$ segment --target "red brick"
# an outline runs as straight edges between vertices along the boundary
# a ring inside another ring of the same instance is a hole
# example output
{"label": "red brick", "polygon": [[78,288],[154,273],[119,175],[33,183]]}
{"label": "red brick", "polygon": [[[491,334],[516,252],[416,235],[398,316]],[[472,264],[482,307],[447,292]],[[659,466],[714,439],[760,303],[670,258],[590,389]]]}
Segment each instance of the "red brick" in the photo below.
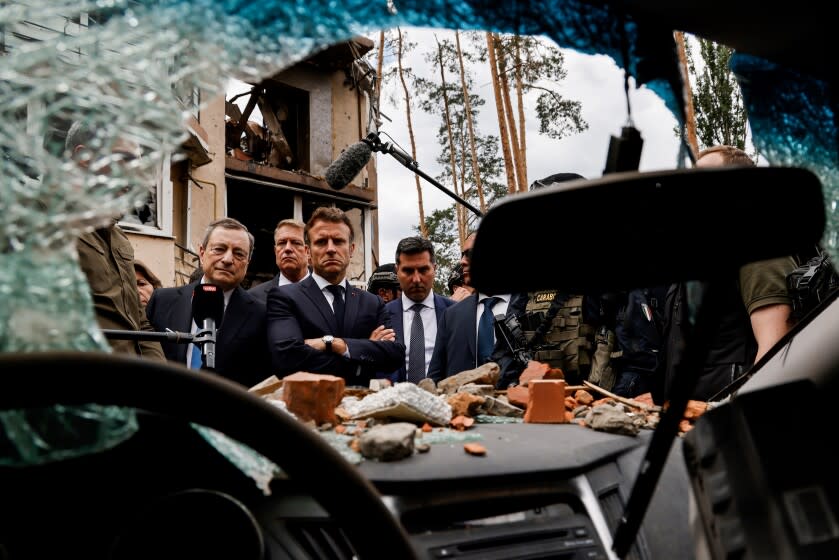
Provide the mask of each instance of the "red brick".
{"label": "red brick", "polygon": [[529,384],[529,399],[527,409],[524,416],[524,421],[528,423],[567,423],[565,407],[565,380],[532,380]]}
{"label": "red brick", "polygon": [[330,375],[316,374],[305,372],[298,372],[287,376],[283,380],[283,398],[288,410],[304,422],[311,420],[319,425],[326,423],[338,424],[339,422],[334,410],[340,403],[343,396],[345,382],[343,378]]}

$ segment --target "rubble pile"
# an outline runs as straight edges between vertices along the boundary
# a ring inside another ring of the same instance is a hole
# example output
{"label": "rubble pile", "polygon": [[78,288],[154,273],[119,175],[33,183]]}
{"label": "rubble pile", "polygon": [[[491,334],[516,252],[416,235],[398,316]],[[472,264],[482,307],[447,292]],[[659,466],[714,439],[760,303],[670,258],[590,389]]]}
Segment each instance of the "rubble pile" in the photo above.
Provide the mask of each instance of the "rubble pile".
{"label": "rubble pile", "polygon": [[[299,372],[282,379],[270,378],[250,390],[267,399],[280,402],[286,410],[325,433],[330,432],[336,435],[330,439],[368,459],[383,461],[401,460],[418,452],[427,452],[435,442],[463,442],[465,453],[479,457],[487,454],[487,449],[477,441],[481,439],[480,433],[470,429],[477,423],[516,422],[550,424],[573,424],[600,431],[635,437],[643,429],[656,429],[662,408],[654,403],[649,393],[630,399],[617,396],[589,382],[581,386],[568,386],[560,370],[532,360],[520,377],[518,385],[505,390],[495,390],[500,368],[494,362],[444,379],[437,386],[429,378],[418,384],[404,383],[388,386],[380,380],[371,383],[371,389],[345,389],[343,379],[333,376]],[[693,423],[708,409],[708,403],[691,400],[679,428],[681,435],[693,428]],[[464,437],[465,432],[471,432],[473,437]]]}

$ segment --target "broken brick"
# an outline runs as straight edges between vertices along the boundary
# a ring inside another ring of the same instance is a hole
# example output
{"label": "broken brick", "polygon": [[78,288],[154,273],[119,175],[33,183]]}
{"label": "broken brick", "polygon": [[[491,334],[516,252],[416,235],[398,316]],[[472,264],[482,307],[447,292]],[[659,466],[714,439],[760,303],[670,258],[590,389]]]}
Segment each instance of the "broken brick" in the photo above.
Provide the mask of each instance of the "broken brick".
{"label": "broken brick", "polygon": [[344,379],[336,376],[303,372],[297,372],[283,378],[283,399],[286,405],[287,409],[303,421],[313,421],[318,425],[326,423],[336,424],[340,423],[335,413],[335,409],[340,403],[343,396],[345,385]]}
{"label": "broken brick", "polygon": [[485,456],[487,451],[483,445],[476,443],[473,442],[464,444],[464,450],[469,454],[475,456]]}
{"label": "broken brick", "polygon": [[548,364],[532,360],[531,360],[519,377],[519,384],[522,386],[527,386],[531,380],[538,379],[543,379],[547,373],[551,369]]}
{"label": "broken brick", "polygon": [[565,380],[542,380],[532,380],[529,385],[529,399],[524,418],[525,423],[567,423],[565,407]]}

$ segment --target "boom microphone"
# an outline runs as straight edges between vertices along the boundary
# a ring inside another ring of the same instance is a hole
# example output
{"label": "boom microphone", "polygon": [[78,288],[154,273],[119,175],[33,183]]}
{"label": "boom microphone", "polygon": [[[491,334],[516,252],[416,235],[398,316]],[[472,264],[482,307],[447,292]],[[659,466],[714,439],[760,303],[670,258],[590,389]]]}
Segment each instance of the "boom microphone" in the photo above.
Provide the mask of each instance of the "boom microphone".
{"label": "boom microphone", "polygon": [[340,190],[346,187],[352,180],[363,169],[370,159],[373,150],[369,142],[362,140],[349,146],[339,154],[338,158],[329,165],[325,172],[324,177],[329,186],[336,190]]}
{"label": "boom microphone", "polygon": [[208,369],[215,369],[215,352],[216,330],[222,319],[224,312],[224,296],[220,287],[213,284],[198,284],[194,291],[192,299],[192,315],[194,320],[205,332],[193,339],[193,343],[201,343],[202,355],[204,359],[204,366]]}

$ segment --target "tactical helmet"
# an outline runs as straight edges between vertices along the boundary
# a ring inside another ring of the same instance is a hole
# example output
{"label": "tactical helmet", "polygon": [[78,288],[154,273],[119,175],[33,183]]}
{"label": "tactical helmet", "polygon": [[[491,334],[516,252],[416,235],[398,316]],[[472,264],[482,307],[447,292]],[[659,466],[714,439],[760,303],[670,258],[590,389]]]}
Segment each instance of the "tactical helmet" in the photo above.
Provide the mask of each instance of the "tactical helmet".
{"label": "tactical helmet", "polygon": [[372,293],[376,293],[378,289],[382,288],[400,290],[400,285],[395,270],[395,263],[386,263],[378,267],[371,276],[368,282],[367,290]]}

